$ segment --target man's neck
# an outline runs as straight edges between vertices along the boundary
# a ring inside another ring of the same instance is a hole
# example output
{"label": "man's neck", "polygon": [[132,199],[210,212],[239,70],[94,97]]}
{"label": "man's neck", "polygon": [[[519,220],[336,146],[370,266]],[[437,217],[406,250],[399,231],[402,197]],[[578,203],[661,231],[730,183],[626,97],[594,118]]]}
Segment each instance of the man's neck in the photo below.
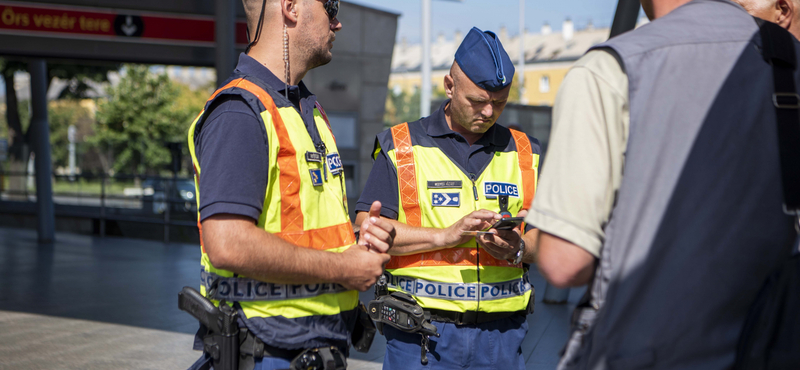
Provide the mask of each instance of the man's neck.
{"label": "man's neck", "polygon": [[460,125],[454,122],[451,115],[450,104],[448,103],[444,110],[445,119],[447,124],[450,129],[459,134],[467,141],[469,145],[472,145],[483,136],[483,133],[473,133],[464,128]]}
{"label": "man's neck", "polygon": [[289,67],[289,75],[288,81],[286,77],[285,63],[283,59],[283,47],[281,38],[279,43],[262,40],[251,49],[248,55],[263,65],[282,81],[290,85],[297,85],[304,77],[307,72],[307,64],[302,61],[292,60],[290,50]]}
{"label": "man's neck", "polygon": [[790,25],[788,29],[789,32],[798,40],[800,40],[800,22],[797,22],[793,21]]}
{"label": "man's neck", "polygon": [[691,1],[692,0],[665,0],[657,1],[659,0],[654,0],[653,5],[654,20],[664,16],[668,14],[677,8]]}

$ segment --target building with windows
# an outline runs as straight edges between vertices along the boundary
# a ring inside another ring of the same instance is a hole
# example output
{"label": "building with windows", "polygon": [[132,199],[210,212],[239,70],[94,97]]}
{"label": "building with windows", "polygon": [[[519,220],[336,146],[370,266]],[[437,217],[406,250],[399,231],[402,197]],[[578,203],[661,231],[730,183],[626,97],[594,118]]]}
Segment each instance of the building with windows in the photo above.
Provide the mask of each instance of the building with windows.
{"label": "building with windows", "polygon": [[[581,30],[576,30],[573,22],[568,19],[563,22],[560,32],[554,32],[549,24],[545,24],[538,33],[526,33],[522,36],[526,63],[524,70],[524,93],[521,97],[517,92],[512,92],[511,96],[515,103],[552,106],[559,87],[570,67],[591,47],[607,40],[610,28],[594,28],[591,23]],[[413,93],[420,85],[422,48],[421,44],[410,45],[402,39],[394,47],[389,86],[391,92],[397,94],[402,92]],[[432,91],[440,96],[443,94],[443,77],[447,74],[454,59],[454,55],[464,36],[461,32],[457,31],[452,39],[447,39],[441,33],[432,44],[431,52],[432,64]],[[520,46],[520,35],[510,36],[505,28],[500,28],[497,33],[510,57],[515,63],[519,60]],[[520,78],[515,78],[514,88],[518,89],[517,82]],[[521,71],[517,65],[517,77]]]}

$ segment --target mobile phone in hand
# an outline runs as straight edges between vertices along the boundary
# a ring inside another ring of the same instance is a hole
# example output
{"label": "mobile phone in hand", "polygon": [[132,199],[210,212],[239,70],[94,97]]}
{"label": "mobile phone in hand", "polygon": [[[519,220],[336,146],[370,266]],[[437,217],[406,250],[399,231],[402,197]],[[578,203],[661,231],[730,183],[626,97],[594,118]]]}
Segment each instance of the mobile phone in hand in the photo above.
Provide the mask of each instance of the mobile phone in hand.
{"label": "mobile phone in hand", "polygon": [[461,236],[471,236],[488,235],[492,235],[496,234],[495,232],[487,231],[463,231],[461,234]]}
{"label": "mobile phone in hand", "polygon": [[515,228],[519,226],[523,221],[524,223],[524,218],[520,217],[507,217],[498,221],[490,227],[493,229],[502,230],[510,230]]}

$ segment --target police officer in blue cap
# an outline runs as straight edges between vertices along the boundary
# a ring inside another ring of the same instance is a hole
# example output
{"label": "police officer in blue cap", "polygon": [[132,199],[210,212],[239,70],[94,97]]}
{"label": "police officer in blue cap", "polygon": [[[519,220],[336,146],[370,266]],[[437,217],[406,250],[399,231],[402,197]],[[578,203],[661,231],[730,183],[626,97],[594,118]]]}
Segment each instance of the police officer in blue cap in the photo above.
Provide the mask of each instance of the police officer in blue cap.
{"label": "police officer in blue cap", "polygon": [[425,352],[430,368],[524,369],[521,344],[528,330],[526,317],[533,309],[533,288],[527,279],[527,264],[536,261],[526,246],[534,245],[536,230],[527,230],[523,225],[501,230],[491,227],[505,216],[524,216],[535,192],[540,150],[539,142],[526,134],[495,124],[507,103],[515,68],[495,33],[472,28],[459,47],[449,74],[444,77],[444,86],[448,99],[430,116],[414,122],[400,124],[379,134],[375,142],[374,165],[356,208],[358,223],[366,219],[372,202],[378,200],[382,203],[381,216],[393,224],[397,233],[389,253],[393,256],[386,266],[386,291],[408,293],[428,312],[441,337],[420,338],[419,333],[408,333],[384,324],[383,332],[388,340],[383,369],[425,368],[420,354]]}

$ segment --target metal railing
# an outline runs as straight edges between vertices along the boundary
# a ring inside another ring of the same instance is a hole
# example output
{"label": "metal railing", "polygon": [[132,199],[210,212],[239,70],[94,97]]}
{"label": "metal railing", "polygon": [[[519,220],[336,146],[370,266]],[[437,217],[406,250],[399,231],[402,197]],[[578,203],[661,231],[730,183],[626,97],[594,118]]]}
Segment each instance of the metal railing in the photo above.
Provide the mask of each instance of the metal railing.
{"label": "metal railing", "polygon": [[[170,226],[192,227],[197,225],[196,194],[192,178],[125,175],[85,174],[71,176],[52,174],[53,186],[53,201],[56,206],[56,216],[91,218],[99,220],[100,236],[106,236],[106,221],[118,221],[151,224],[163,224],[164,241],[169,242]],[[35,214],[36,191],[34,178],[35,174],[31,172],[0,172],[0,205],[0,212],[7,213]]]}

